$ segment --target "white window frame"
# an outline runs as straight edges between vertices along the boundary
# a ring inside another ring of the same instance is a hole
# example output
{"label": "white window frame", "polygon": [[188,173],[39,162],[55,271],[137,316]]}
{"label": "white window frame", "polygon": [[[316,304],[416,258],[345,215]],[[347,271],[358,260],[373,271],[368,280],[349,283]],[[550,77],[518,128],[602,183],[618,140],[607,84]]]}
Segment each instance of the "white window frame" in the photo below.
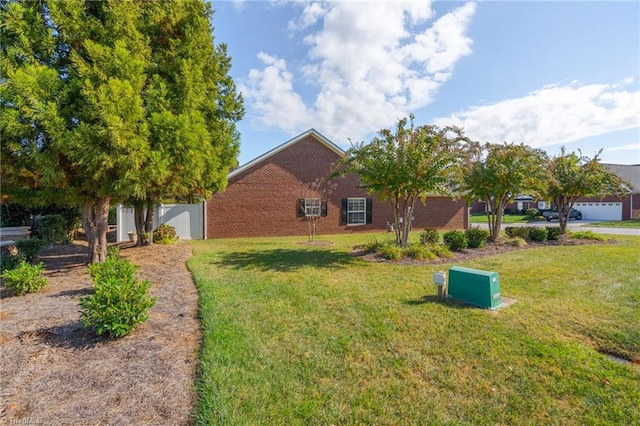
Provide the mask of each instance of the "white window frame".
{"label": "white window frame", "polygon": [[320,217],[322,212],[322,200],[319,198],[304,198],[304,211],[305,217]]}
{"label": "white window frame", "polygon": [[[367,203],[366,198],[347,198],[347,215],[346,213],[347,221],[347,226],[357,226],[366,225],[367,213],[366,209]],[[358,201],[362,203],[362,209],[353,209],[351,203],[355,201]],[[357,221],[353,220],[353,215],[358,215],[362,214],[362,221]]]}

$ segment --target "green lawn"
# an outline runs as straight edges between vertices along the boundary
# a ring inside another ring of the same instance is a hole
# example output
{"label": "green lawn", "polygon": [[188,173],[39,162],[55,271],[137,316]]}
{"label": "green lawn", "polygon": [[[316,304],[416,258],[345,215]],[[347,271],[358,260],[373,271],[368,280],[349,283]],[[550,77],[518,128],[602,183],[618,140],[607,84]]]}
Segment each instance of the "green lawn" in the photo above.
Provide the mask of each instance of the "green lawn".
{"label": "green lawn", "polygon": [[[502,224],[519,223],[543,222],[545,219],[541,217],[533,218],[527,215],[515,214],[507,214],[503,216]],[[474,214],[470,216],[470,223],[478,224],[480,223],[487,224],[487,216],[483,212],[478,214]]]}
{"label": "green lawn", "polygon": [[194,256],[188,261],[199,290],[203,335],[199,366],[197,424],[245,425],[264,424],[298,425],[319,424],[434,425],[640,424],[640,366],[614,363],[596,350],[606,350],[640,362],[640,262],[640,237],[619,237],[616,244],[535,248],[460,264],[499,272],[502,295],[518,300],[514,305],[496,312],[436,302],[431,272],[448,269],[450,265],[402,266],[385,263],[372,263],[353,258],[347,253],[353,245],[371,240],[373,235],[320,237],[331,245],[314,247],[302,243],[306,238],[248,239],[193,241]]}
{"label": "green lawn", "polygon": [[634,220],[616,221],[612,221],[593,223],[588,224],[589,227],[604,227],[627,228],[640,228],[640,220],[636,219]]}

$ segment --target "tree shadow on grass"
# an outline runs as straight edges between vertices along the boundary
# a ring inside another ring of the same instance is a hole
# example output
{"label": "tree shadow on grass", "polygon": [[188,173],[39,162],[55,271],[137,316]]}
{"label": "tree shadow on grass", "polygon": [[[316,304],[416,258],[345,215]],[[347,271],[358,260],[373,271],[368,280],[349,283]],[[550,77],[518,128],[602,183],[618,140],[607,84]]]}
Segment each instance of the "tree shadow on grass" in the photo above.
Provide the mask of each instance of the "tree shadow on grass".
{"label": "tree shadow on grass", "polygon": [[452,308],[463,309],[482,309],[458,300],[452,299],[451,298],[439,299],[437,295],[426,295],[419,299],[409,300],[402,301],[405,304],[411,306],[424,305],[422,304],[432,303],[441,304]]}
{"label": "tree shadow on grass", "polygon": [[262,251],[234,252],[223,255],[222,259],[218,261],[214,261],[215,264],[236,269],[249,269],[256,268],[263,271],[275,271],[284,272],[293,271],[304,267],[327,268],[344,268],[355,263],[355,259],[347,253],[335,251],[321,250],[279,249]]}

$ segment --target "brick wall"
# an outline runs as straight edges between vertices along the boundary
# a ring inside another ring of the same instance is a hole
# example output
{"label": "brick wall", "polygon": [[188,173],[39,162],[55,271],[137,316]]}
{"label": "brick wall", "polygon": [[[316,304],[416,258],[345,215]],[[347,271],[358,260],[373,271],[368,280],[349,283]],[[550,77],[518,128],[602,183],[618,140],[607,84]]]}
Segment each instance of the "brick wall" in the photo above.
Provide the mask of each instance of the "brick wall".
{"label": "brick wall", "polygon": [[[296,217],[298,199],[312,196],[304,186],[328,175],[331,166],[340,156],[311,135],[274,154],[250,168],[231,177],[226,191],[213,196],[207,204],[207,238],[303,235],[308,234],[308,224],[304,218]],[[332,189],[328,197],[327,216],[318,220],[316,234],[325,234],[386,230],[387,221],[394,222],[389,203],[373,199],[372,224],[357,226],[341,226],[341,202],[342,198],[365,197],[370,198],[363,189],[359,189],[357,176],[349,175],[330,182]],[[433,227],[445,229],[460,229],[465,227],[468,220],[467,209],[463,200],[454,201],[447,197],[429,197],[424,205],[418,201],[414,213],[414,229]]]}

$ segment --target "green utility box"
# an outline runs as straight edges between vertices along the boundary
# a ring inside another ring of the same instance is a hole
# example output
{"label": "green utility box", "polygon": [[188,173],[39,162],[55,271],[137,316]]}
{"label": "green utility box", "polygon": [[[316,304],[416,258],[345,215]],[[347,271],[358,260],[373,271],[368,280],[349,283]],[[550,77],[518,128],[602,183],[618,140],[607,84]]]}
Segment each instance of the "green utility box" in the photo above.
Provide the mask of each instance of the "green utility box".
{"label": "green utility box", "polygon": [[448,295],[453,299],[465,302],[469,304],[484,308],[493,309],[498,309],[503,305],[500,290],[499,278],[497,272],[493,272],[455,266],[449,269],[449,276]]}

